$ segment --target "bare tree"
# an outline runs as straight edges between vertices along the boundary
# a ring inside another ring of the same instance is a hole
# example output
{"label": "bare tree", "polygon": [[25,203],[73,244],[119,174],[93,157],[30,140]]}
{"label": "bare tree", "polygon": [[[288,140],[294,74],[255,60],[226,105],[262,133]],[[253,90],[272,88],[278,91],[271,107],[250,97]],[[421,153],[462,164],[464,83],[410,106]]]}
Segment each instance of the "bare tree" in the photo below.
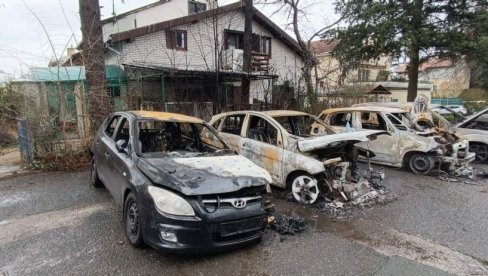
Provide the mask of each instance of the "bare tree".
{"label": "bare tree", "polygon": [[91,126],[92,132],[96,129],[106,115],[110,114],[110,101],[105,88],[105,72],[104,49],[99,0],[79,0],[79,6],[82,36],[82,54],[83,60],[86,70],[86,76],[88,87],[88,92],[90,104],[90,114]]}
{"label": "bare tree", "polygon": [[300,18],[306,17],[307,13],[307,9],[315,5],[317,3],[312,3],[302,0],[261,0],[258,4],[269,5],[275,5],[277,8],[273,14],[279,13],[283,13],[286,15],[287,19],[286,29],[291,29],[293,32],[298,43],[304,63],[302,70],[303,77],[305,82],[307,99],[311,110],[315,110],[317,99],[317,95],[314,87],[312,75],[312,70],[316,61],[311,48],[311,43],[315,38],[320,37],[326,32],[341,22],[342,18],[318,28],[310,36],[305,37],[299,25]]}

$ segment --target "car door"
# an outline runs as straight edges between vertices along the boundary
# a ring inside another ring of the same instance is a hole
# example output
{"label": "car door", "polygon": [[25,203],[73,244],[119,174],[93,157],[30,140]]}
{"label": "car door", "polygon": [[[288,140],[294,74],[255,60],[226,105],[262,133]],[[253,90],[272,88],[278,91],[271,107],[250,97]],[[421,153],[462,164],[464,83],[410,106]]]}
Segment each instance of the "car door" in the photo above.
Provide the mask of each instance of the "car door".
{"label": "car door", "polygon": [[106,126],[104,130],[95,142],[96,146],[96,163],[99,176],[109,191],[112,184],[112,179],[110,178],[109,159],[109,152],[108,148],[111,143],[113,143],[113,137],[117,126],[120,120],[121,115],[114,115],[109,118]]}
{"label": "car door", "polygon": [[241,135],[242,133],[242,127],[244,123],[246,115],[245,113],[236,114],[228,115],[217,121],[217,122],[221,121],[220,125],[214,124],[217,128],[222,137],[229,145],[233,149],[240,153],[241,151],[240,145],[243,138]]}
{"label": "car door", "polygon": [[[357,119],[355,122],[359,122],[360,125],[354,126],[356,129],[365,130],[381,130],[388,131],[390,135],[378,135],[375,140],[366,142],[358,143],[357,146],[366,149],[370,150],[376,155],[373,160],[385,163],[392,164],[397,164],[400,156],[399,149],[398,151],[400,133],[395,129],[390,121],[394,115],[386,116],[385,114],[378,112],[362,111],[356,113]],[[398,120],[399,123],[402,123]]]}
{"label": "car door", "polygon": [[240,142],[240,153],[259,166],[267,170],[271,175],[274,182],[279,183],[282,178],[283,170],[283,145],[282,134],[279,128],[275,124],[264,118],[258,115],[249,115],[244,125],[243,137]]}
{"label": "car door", "polygon": [[[123,115],[114,134],[114,143],[111,143],[108,148],[109,154],[109,175],[113,181],[112,189],[113,189],[112,195],[118,203],[123,203],[123,189],[128,186],[128,179],[130,179],[131,155],[132,146],[130,141],[133,141],[130,136],[130,120]],[[119,152],[116,146],[118,141],[123,141],[122,148],[123,152]]]}

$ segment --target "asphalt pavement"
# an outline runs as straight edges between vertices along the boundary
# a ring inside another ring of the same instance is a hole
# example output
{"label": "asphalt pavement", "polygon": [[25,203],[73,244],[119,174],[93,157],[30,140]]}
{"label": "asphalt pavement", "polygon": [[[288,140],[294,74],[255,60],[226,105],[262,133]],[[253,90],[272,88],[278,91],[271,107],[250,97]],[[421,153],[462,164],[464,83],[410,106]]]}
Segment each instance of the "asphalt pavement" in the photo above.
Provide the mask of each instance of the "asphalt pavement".
{"label": "asphalt pavement", "polygon": [[[397,199],[391,202],[354,210],[353,216],[338,219],[320,211],[319,207],[300,206],[282,199],[275,199],[278,213],[297,214],[308,219],[308,231],[292,236],[281,236],[275,232],[268,230],[260,244],[224,253],[200,256],[175,256],[155,251],[151,248],[135,249],[128,244],[123,229],[122,212],[105,189],[96,190],[90,187],[88,171],[65,173],[35,173],[0,180],[0,275],[88,275],[92,274],[155,275],[256,275],[333,275],[438,275],[459,274],[488,275],[488,184],[487,179],[463,182],[446,182],[433,177],[415,175],[409,172],[395,169],[385,169],[386,177],[384,184],[390,192],[397,195]],[[477,167],[488,172],[487,164]]]}

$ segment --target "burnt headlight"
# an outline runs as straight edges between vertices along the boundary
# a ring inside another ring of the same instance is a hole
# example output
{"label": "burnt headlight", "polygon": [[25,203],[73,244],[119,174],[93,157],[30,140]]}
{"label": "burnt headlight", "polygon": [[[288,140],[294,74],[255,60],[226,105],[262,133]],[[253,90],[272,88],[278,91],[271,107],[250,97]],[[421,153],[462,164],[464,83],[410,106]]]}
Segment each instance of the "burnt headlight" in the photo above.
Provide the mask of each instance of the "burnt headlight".
{"label": "burnt headlight", "polygon": [[148,191],[153,200],[155,204],[156,209],[160,212],[172,215],[181,216],[195,216],[195,213],[190,203],[183,198],[176,194],[167,190],[152,186],[148,186]]}
{"label": "burnt headlight", "polygon": [[333,168],[333,174],[334,176],[339,178],[342,177],[343,169],[342,167],[337,166]]}

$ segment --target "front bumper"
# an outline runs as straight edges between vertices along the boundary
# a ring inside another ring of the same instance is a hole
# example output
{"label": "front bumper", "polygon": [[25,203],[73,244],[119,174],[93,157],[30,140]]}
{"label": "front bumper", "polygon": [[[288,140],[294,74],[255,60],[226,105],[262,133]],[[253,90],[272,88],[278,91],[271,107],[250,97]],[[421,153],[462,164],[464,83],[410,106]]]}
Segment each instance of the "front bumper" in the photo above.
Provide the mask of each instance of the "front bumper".
{"label": "front bumper", "polygon": [[[174,253],[189,253],[194,254],[223,251],[255,243],[260,240],[264,229],[265,216],[265,212],[261,204],[255,204],[242,209],[237,210],[234,208],[222,208],[213,213],[208,213],[195,202],[191,202],[197,217],[189,219],[180,219],[163,215],[149,206],[142,224],[142,229],[144,240],[150,246],[158,250]],[[162,230],[174,233],[177,238],[177,242],[172,242],[162,239],[160,232]]]}

